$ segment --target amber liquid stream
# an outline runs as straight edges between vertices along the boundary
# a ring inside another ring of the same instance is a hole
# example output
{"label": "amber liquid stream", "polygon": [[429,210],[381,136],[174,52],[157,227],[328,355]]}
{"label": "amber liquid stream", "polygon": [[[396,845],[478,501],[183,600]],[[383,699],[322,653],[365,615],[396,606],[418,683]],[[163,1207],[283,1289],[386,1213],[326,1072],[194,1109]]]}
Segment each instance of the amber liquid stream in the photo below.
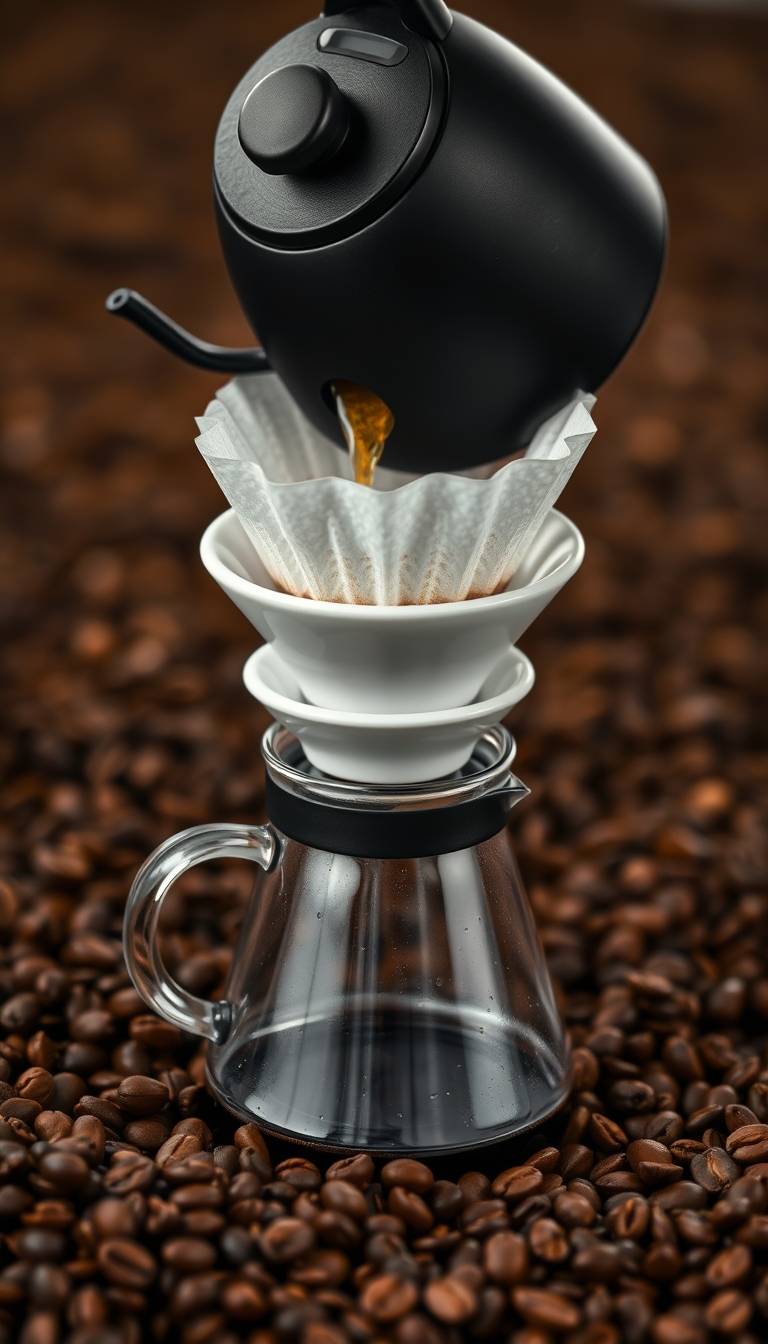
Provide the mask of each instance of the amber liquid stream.
{"label": "amber liquid stream", "polygon": [[337,414],[348,445],[356,483],[372,487],[376,466],[383,452],[386,442],[394,427],[394,418],[391,411],[381,399],[366,388],[347,380],[337,379],[331,385],[331,392],[335,401]]}

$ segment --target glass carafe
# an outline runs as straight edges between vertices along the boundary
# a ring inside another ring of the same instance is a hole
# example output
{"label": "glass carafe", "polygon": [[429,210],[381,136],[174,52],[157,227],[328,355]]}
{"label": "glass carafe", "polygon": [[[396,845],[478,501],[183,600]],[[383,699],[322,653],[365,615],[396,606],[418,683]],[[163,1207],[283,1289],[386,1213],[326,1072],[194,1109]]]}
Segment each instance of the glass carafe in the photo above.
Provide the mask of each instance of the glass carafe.
{"label": "glass carafe", "polygon": [[[229,1110],[277,1135],[332,1150],[363,1150],[383,1154],[440,1154],[497,1142],[539,1124],[561,1104],[569,1086],[567,1045],[506,825],[510,808],[528,791],[511,772],[515,744],[503,727],[487,731],[467,766],[453,778],[399,789],[356,785],[322,776],[307,763],[297,739],[275,724],[265,735],[268,826],[196,826],[162,845],[139,872],[129,897],[125,925],[126,958],[136,987],[154,1011],[186,1030],[208,1037],[207,1072],[212,1091]],[[232,964],[224,1001],[199,1000],[170,979],[158,956],[156,933],[161,900],[180,874],[203,860],[235,855],[261,865]]]}

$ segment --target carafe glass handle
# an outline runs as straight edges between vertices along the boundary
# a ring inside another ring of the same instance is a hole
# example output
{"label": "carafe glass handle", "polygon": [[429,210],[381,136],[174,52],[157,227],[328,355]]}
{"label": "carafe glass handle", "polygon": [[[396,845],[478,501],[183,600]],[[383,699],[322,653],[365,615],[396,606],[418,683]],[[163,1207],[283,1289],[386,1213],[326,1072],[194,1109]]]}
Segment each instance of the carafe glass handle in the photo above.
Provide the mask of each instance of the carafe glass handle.
{"label": "carafe glass handle", "polygon": [[202,862],[228,857],[249,859],[268,871],[280,853],[277,835],[270,826],[249,826],[234,824],[218,824],[194,827],[176,835],[156,849],[139,871],[131,887],[126,907],[123,932],[126,963],[135,987],[149,1007],[170,1023],[220,1044],[229,1034],[232,1012],[229,1001],[211,1002],[189,993],[170,977],[160,958],[157,930],[162,902],[173,884],[183,873]]}

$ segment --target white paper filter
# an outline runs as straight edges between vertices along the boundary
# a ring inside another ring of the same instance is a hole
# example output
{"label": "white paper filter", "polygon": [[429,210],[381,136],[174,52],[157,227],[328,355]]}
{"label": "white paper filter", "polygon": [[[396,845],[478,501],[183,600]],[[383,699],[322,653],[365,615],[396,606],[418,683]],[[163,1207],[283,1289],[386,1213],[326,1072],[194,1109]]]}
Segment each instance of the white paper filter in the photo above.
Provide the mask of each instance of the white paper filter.
{"label": "white paper filter", "polygon": [[277,587],[297,596],[335,602],[389,606],[447,602],[485,596],[504,589],[547,513],[559,496],[596,430],[590,411],[596,398],[583,392],[539,429],[524,457],[508,463],[488,477],[439,473],[414,478],[378,467],[374,489],[354,483],[348,457],[310,424],[274,373],[239,376],[222,388],[197,423],[201,432],[195,441]]}

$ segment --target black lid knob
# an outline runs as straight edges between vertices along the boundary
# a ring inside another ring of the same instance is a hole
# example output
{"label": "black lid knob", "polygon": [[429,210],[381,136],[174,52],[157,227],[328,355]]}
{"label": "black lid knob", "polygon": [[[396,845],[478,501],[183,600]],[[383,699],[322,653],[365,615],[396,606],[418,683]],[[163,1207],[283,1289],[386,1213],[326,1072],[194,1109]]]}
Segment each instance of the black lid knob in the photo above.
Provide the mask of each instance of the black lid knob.
{"label": "black lid knob", "polygon": [[312,65],[296,64],[282,67],[266,76],[249,93],[241,109],[238,128],[240,142],[246,154],[263,171],[275,175],[297,173],[327,161],[340,149],[346,137],[350,120],[350,105],[332,78],[324,69]]}

